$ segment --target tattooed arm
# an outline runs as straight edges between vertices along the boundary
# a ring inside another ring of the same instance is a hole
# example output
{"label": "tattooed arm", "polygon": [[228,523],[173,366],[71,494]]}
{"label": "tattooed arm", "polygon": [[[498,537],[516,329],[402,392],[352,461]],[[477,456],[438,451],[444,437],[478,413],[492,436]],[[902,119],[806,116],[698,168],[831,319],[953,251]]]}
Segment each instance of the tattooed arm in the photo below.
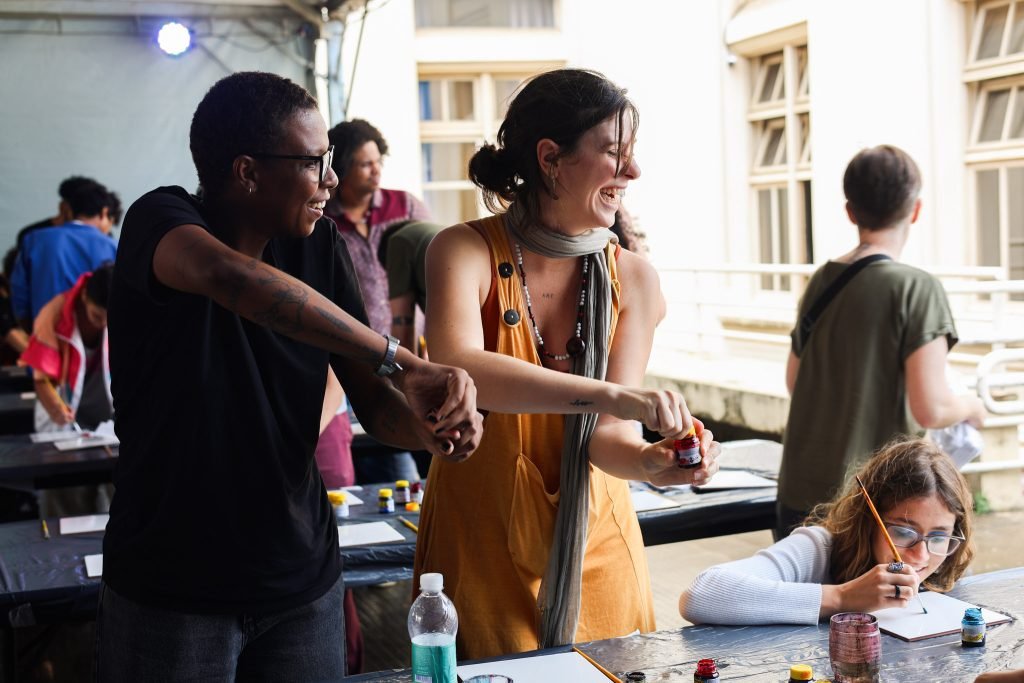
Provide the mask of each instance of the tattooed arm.
{"label": "tattooed arm", "polygon": [[[361,323],[311,287],[261,261],[231,249],[198,225],[181,225],[169,231],[158,243],[153,258],[153,273],[159,282],[174,289],[208,297],[227,309],[279,333],[326,350],[341,361],[333,366],[358,411],[362,397],[359,384],[371,382],[392,407],[402,403],[402,409],[394,415],[395,425],[378,435],[402,448],[424,448],[433,453],[461,459],[468,456],[479,442],[480,418],[476,412],[475,387],[464,371],[421,361],[408,351],[400,348],[396,358],[405,370],[392,376],[392,382],[405,400],[393,395],[389,383],[373,373],[384,357],[388,341]],[[427,415],[435,410],[441,419],[434,425]]]}

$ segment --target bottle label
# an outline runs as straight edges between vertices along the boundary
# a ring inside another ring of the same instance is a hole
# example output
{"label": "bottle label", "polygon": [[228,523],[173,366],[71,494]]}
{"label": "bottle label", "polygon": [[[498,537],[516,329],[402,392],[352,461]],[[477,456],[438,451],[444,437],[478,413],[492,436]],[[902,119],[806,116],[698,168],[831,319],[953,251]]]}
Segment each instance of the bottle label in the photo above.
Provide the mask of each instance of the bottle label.
{"label": "bottle label", "polygon": [[415,641],[423,639],[423,635],[414,639],[412,645],[412,671],[414,683],[456,683],[456,658],[454,637],[440,634],[423,634],[431,636],[430,641],[435,642],[444,640],[446,644],[420,644]]}

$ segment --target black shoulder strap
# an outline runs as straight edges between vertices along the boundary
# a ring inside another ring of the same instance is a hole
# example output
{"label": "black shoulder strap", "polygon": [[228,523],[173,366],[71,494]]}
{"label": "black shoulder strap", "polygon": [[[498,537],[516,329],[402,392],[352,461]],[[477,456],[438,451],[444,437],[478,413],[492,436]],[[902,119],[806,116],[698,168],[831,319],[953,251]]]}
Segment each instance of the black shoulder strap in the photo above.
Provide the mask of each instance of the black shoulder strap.
{"label": "black shoulder strap", "polygon": [[834,298],[859,272],[872,263],[883,260],[891,260],[887,254],[873,254],[862,258],[849,265],[827,288],[818,298],[807,313],[801,317],[799,330],[801,342],[800,346],[801,350],[806,344],[817,320]]}

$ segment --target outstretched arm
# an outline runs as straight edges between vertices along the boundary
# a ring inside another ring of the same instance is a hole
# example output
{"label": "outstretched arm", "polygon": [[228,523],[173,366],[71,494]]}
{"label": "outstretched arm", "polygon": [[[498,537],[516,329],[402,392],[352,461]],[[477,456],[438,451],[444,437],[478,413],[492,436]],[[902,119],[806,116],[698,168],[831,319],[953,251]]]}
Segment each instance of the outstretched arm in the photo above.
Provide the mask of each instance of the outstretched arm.
{"label": "outstretched arm", "polygon": [[[372,373],[385,356],[387,340],[369,329],[311,287],[257,259],[246,256],[228,247],[197,225],[182,225],[168,231],[160,240],[153,257],[153,273],[159,282],[173,289],[208,297],[225,308],[281,334],[326,350],[345,362],[335,364],[335,371],[345,385],[350,378],[371,383],[380,396],[387,396],[388,384]],[[417,443],[404,442],[396,445],[425,449],[435,454],[464,457],[474,450],[479,441],[480,419],[475,410],[475,393],[471,380],[464,371],[425,363],[401,347],[395,359],[406,369],[392,376],[393,383],[405,396],[413,413],[396,413],[395,419],[411,419],[405,426],[413,431]],[[428,412],[436,410],[437,424],[432,423]],[[353,375],[356,366],[364,371]],[[353,403],[358,408],[356,396],[352,393]]]}
{"label": "outstretched arm", "polygon": [[427,338],[431,341],[431,358],[464,367],[477,383],[479,405],[488,410],[506,413],[574,414],[587,412],[610,413],[623,419],[643,421],[649,428],[667,436],[679,434],[689,427],[689,415],[681,398],[674,392],[638,389],[555,371],[519,359],[485,350],[483,327],[480,308],[487,295],[491,276],[489,251],[482,237],[466,224],[445,229],[432,240],[427,253]]}

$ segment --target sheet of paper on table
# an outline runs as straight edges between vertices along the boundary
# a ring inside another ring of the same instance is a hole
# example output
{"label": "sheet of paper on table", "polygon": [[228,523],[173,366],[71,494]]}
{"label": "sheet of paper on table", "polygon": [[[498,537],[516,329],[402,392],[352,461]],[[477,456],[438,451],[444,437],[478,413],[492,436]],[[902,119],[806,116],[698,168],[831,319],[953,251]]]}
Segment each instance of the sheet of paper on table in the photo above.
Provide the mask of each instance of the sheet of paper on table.
{"label": "sheet of paper on table", "polygon": [[636,512],[638,512],[679,507],[678,503],[665,497],[649,491],[639,491],[633,490],[631,493],[633,505]]}
{"label": "sheet of paper on table", "polygon": [[385,522],[372,522],[370,523],[348,524],[338,526],[339,540],[340,547],[358,546],[394,542],[405,542],[405,537],[389,524]]}
{"label": "sheet of paper on table", "polygon": [[[927,591],[920,593],[921,601],[928,610],[927,615],[922,612],[917,600],[911,600],[908,606],[903,608],[890,608],[871,612],[877,617],[880,630],[898,638],[908,641],[916,641],[938,636],[959,633],[965,610],[977,606],[940,593]],[[982,613],[988,626],[1011,621],[1010,617],[983,608]]]}
{"label": "sheet of paper on table", "polygon": [[67,431],[59,432],[39,432],[30,434],[30,440],[34,443],[47,443],[72,440],[86,436],[90,436],[91,432],[85,431],[81,432]]}
{"label": "sheet of paper on table", "polygon": [[328,490],[328,493],[337,491],[346,493],[346,501],[350,506],[355,505],[360,505],[364,503],[364,501],[355,495],[350,487],[345,487],[338,489],[332,489]]}
{"label": "sheet of paper on table", "polygon": [[698,492],[732,489],[749,488],[772,488],[777,487],[777,482],[744,470],[720,470],[707,483],[693,486],[694,490]]}
{"label": "sheet of paper on table", "polygon": [[561,653],[478,664],[458,666],[457,673],[464,680],[474,676],[492,674],[503,675],[515,681],[571,681],[575,683],[608,683],[608,678],[577,652]]}
{"label": "sheet of paper on table", "polygon": [[119,441],[115,436],[100,434],[87,434],[83,433],[76,438],[54,442],[54,446],[60,451],[75,450],[114,445],[118,445]]}
{"label": "sheet of paper on table", "polygon": [[104,531],[109,519],[109,514],[102,514],[98,515],[92,515],[60,518],[60,534],[63,535]]}
{"label": "sheet of paper on table", "polygon": [[103,565],[103,554],[95,554],[93,555],[88,555],[83,558],[86,566],[87,576],[90,578],[102,577]]}

